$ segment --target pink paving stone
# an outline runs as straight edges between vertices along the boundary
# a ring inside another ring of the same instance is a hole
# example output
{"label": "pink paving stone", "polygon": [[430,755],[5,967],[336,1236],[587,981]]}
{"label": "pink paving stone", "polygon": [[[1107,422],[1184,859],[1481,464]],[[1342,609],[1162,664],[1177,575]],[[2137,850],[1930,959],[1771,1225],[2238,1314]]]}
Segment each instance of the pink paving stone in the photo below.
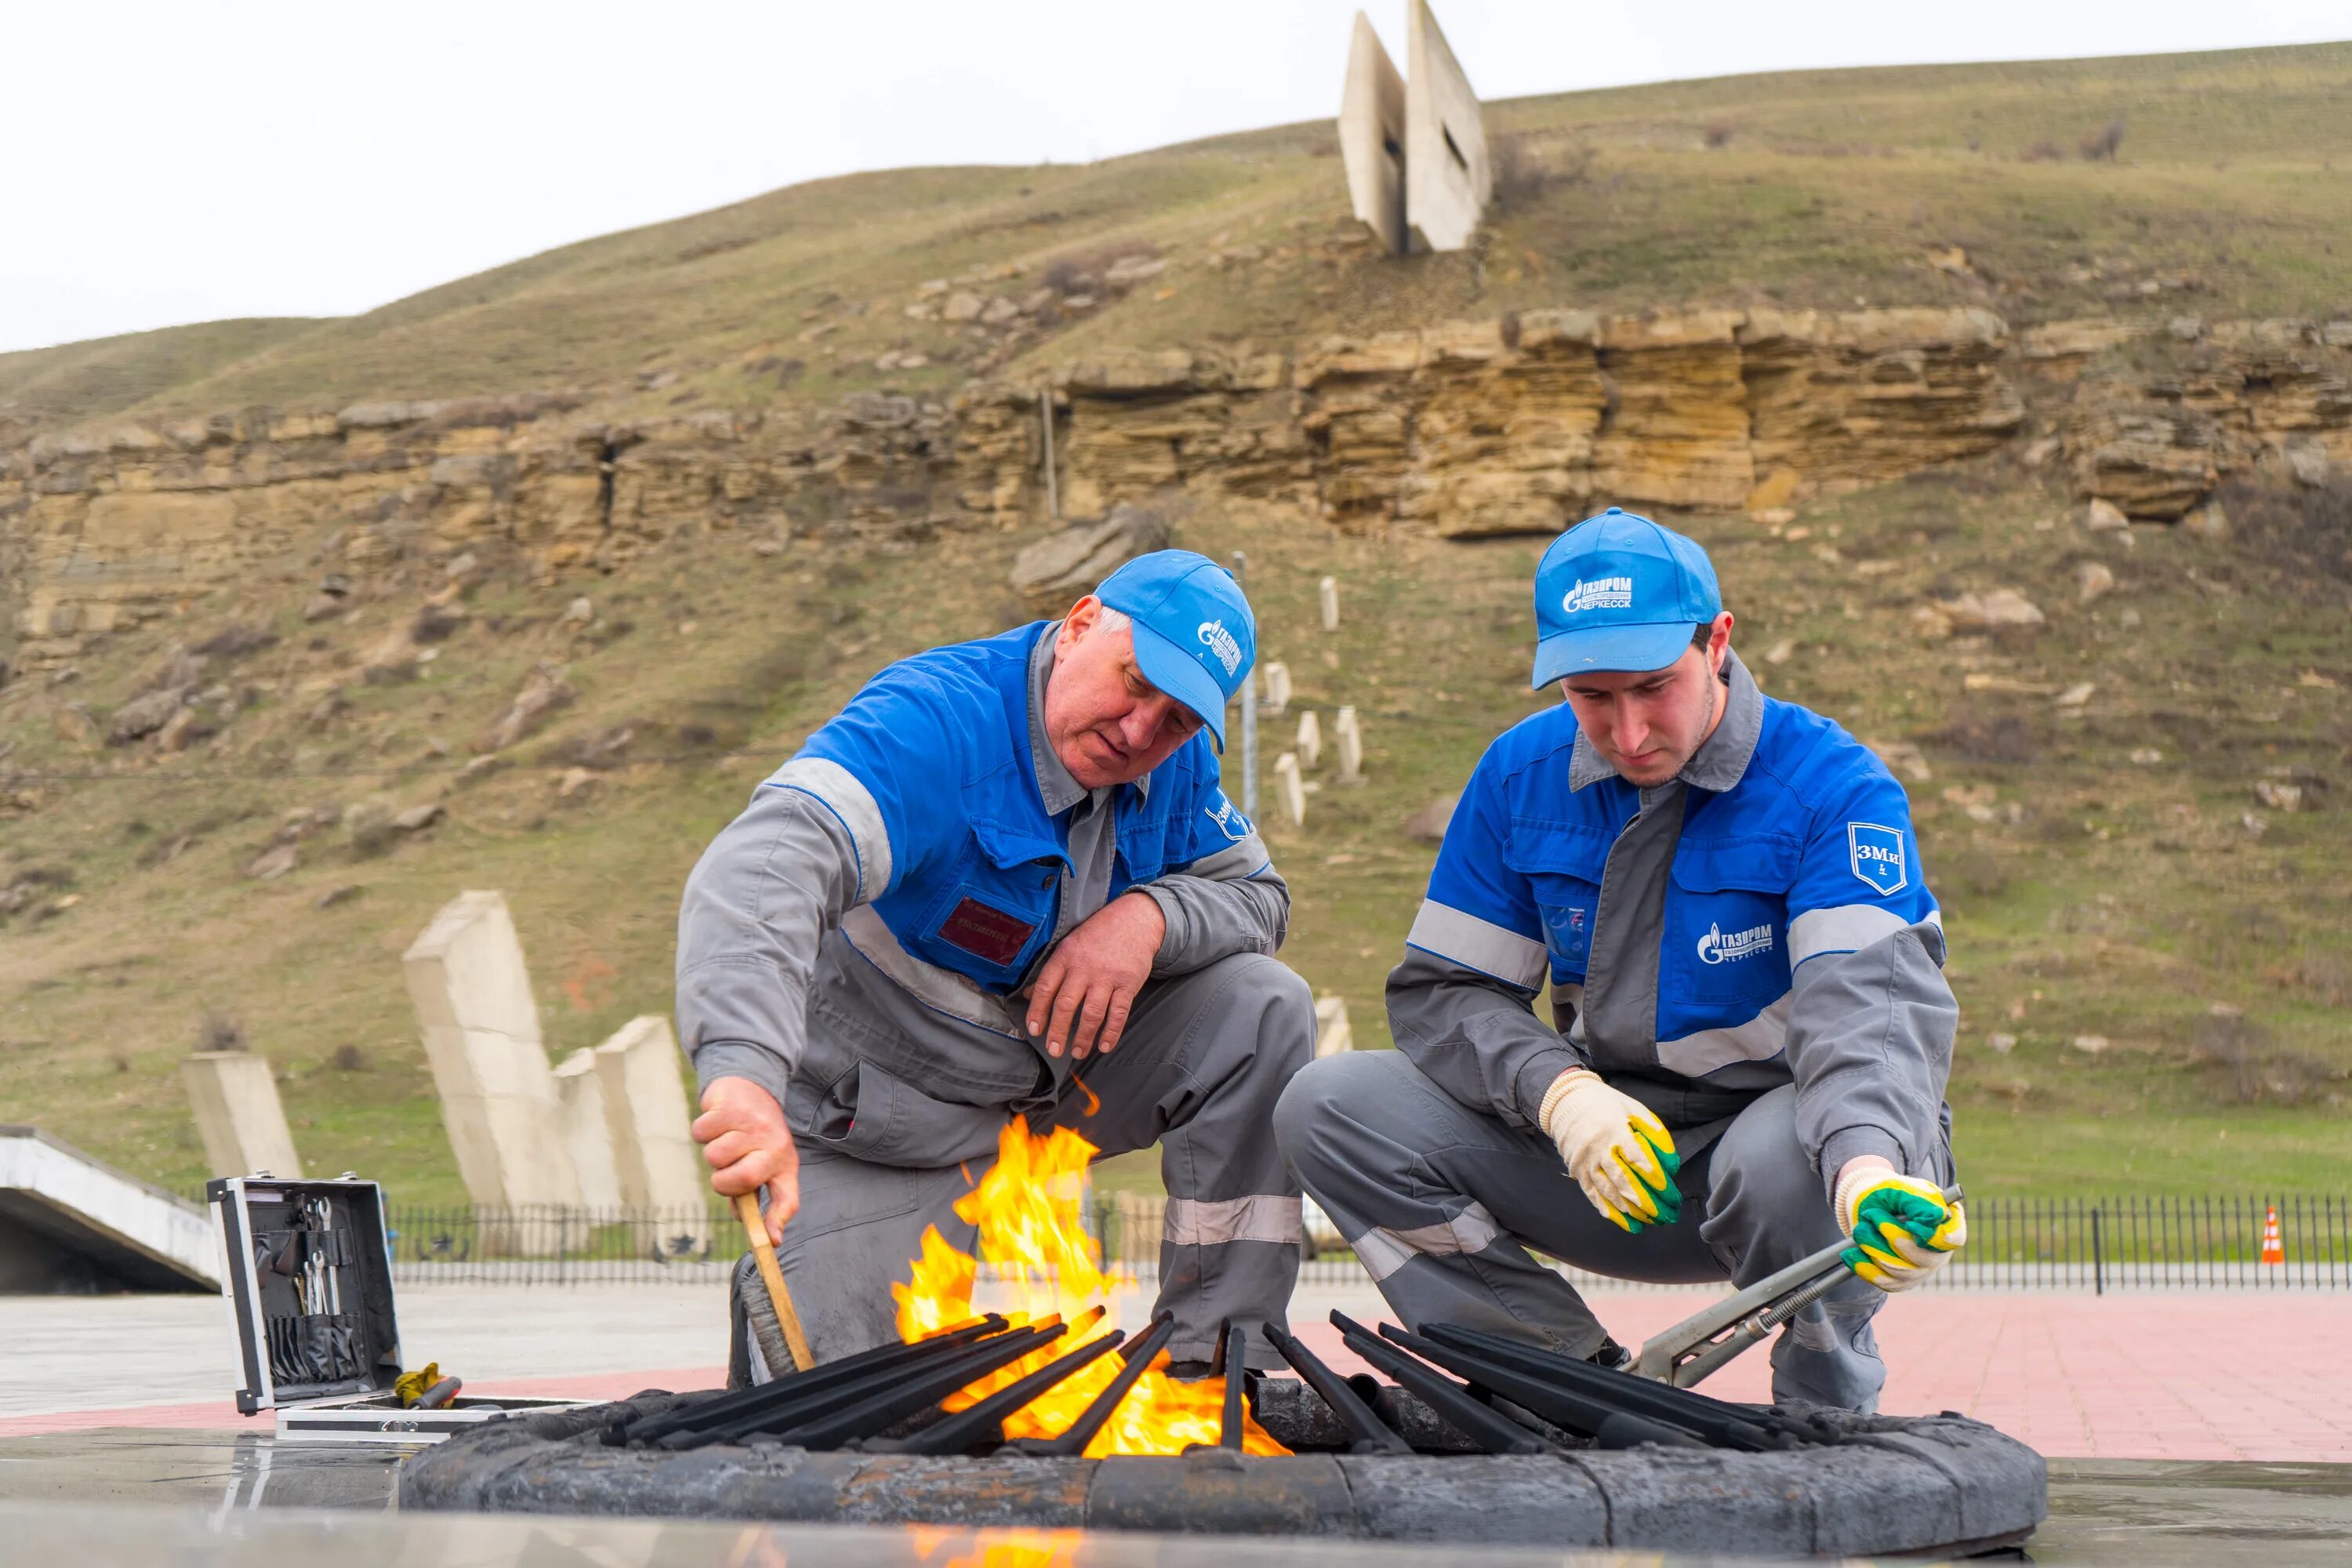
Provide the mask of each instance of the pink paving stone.
{"label": "pink paving stone", "polygon": [[[250,1417],[239,1415],[232,1401],[155,1405],[0,1417],[0,1437],[106,1427],[144,1427],[268,1432],[274,1430],[275,1414],[268,1411]],[[653,1387],[679,1391],[721,1387],[726,1379],[723,1366],[466,1382],[466,1394],[617,1400]]]}
{"label": "pink paving stone", "polygon": [[[1985,1421],[2054,1457],[2352,1463],[2352,1367],[2320,1352],[2335,1345],[2352,1316],[2343,1298],[2317,1292],[2087,1296],[1948,1292],[1895,1298],[1876,1320],[1890,1374],[1882,1407],[1893,1414],[1925,1414],[1950,1408]],[[227,1401],[0,1417],[0,1436],[124,1426],[267,1431],[269,1417],[241,1418]],[[652,1386],[681,1390],[719,1386],[722,1369],[699,1368],[468,1382],[468,1392],[617,1399]],[[1707,1298],[1689,1292],[1596,1294],[1594,1307],[1620,1342],[1633,1344],[1696,1311]],[[1757,1401],[1769,1396],[1767,1352],[1758,1348],[1707,1382],[1707,1393]],[[1299,1337],[1343,1373],[1367,1370],[1344,1350],[1328,1322],[1297,1322]]]}
{"label": "pink paving stone", "polygon": [[[1982,1419],[2053,1457],[2352,1463],[2352,1365],[2314,1352],[2338,1341],[2352,1321],[2352,1303],[2329,1293],[2110,1295],[1932,1292],[1892,1300],[1877,1317],[1879,1341],[1890,1372],[1881,1407],[1892,1414],[1925,1414],[1949,1409]],[[1706,1298],[1688,1292],[1595,1294],[1592,1305],[1616,1339],[1632,1346],[1697,1310]],[[1707,1381],[1706,1393],[1744,1401],[1769,1398],[1768,1351],[1760,1346]],[[1294,1324],[1302,1340],[1344,1372],[1369,1370],[1343,1349],[1328,1323]]]}

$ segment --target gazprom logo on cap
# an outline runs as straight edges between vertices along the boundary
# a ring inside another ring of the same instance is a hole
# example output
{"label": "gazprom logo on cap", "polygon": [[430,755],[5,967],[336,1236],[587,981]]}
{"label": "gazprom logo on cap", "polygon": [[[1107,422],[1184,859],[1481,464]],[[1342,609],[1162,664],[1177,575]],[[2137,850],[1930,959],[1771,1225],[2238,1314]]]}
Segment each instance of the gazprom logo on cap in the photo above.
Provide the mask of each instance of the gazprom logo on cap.
{"label": "gazprom logo on cap", "polygon": [[1883,896],[1890,896],[1908,886],[1904,837],[1898,829],[1880,825],[1854,822],[1848,825],[1851,861],[1853,873]]}
{"label": "gazprom logo on cap", "polygon": [[1626,574],[1595,579],[1589,583],[1580,580],[1565,594],[1562,603],[1563,613],[1571,615],[1589,610],[1630,608],[1633,602],[1633,579]]}
{"label": "gazprom logo on cap", "polygon": [[1222,664],[1229,678],[1236,673],[1243,654],[1238,641],[1225,627],[1221,619],[1202,622],[1196,632],[1198,638]]}

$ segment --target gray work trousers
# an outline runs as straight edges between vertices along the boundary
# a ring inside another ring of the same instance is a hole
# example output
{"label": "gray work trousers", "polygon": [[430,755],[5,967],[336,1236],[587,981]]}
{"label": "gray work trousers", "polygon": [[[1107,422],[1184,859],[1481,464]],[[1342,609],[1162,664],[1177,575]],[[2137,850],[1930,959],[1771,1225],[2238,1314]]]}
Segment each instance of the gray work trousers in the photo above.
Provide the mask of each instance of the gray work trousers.
{"label": "gray work trousers", "polygon": [[[1317,1060],[1293,1080],[1276,1112],[1276,1135],[1299,1180],[1346,1237],[1406,1328],[1443,1321],[1524,1340],[1582,1358],[1592,1354],[1607,1335],[1579,1293],[1528,1247],[1594,1273],[1647,1282],[1754,1282],[1839,1239],[1834,1218],[1795,1131],[1793,1087],[1762,1092],[1678,1172],[1684,1215],[1677,1224],[1628,1235],[1602,1217],[1581,1193],[1550,1139],[1465,1105],[1428,1079],[1402,1053],[1375,1050]],[[1870,1323],[1885,1294],[1855,1279],[1791,1321],[1770,1351],[1774,1400],[1873,1412],[1885,1374]]]}
{"label": "gray work trousers", "polygon": [[[1303,979],[1272,957],[1241,953],[1143,986],[1115,1049],[1077,1065],[1083,1084],[1032,1120],[1034,1131],[1069,1126],[1108,1156],[1159,1143],[1168,1201],[1160,1253],[1160,1308],[1175,1313],[1171,1360],[1212,1360],[1225,1321],[1251,1325],[1250,1364],[1276,1364],[1255,1326],[1285,1321],[1300,1259],[1300,1197],[1270,1131],[1274,1108],[1291,1078],[1312,1058],[1316,1025],[1312,994]],[[951,1207],[993,1164],[993,1155],[933,1170],[889,1166],[812,1149],[803,1141],[800,1211],[785,1227],[778,1258],[814,1358],[821,1363],[898,1339],[891,1284],[907,1284],[927,1226],[964,1252],[973,1251],[976,1229]],[[735,1275],[735,1291],[760,1290],[748,1257]],[[752,1342],[746,1369],[752,1383],[769,1375]]]}

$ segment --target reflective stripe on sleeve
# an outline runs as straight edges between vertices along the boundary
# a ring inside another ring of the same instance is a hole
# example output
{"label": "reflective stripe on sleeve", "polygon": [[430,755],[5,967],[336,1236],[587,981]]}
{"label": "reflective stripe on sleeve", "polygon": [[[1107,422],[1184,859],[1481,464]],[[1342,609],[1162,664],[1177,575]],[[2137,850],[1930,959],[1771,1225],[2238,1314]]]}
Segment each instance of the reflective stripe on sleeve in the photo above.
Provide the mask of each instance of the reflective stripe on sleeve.
{"label": "reflective stripe on sleeve", "polygon": [[1304,1237],[1300,1198],[1276,1194],[1255,1194],[1232,1200],[1213,1201],[1171,1198],[1164,1210],[1163,1232],[1166,1241],[1172,1246],[1212,1246],[1242,1241],[1299,1245]]}
{"label": "reflective stripe on sleeve", "polygon": [[[1792,970],[1811,958],[1823,954],[1860,951],[1915,923],[1878,904],[1853,904],[1812,910],[1795,917],[1789,928],[1790,958]],[[1940,926],[1940,911],[1931,910],[1925,921]]]}
{"label": "reflective stripe on sleeve", "polygon": [[1484,1251],[1502,1235],[1490,1212],[1475,1201],[1452,1220],[1401,1231],[1377,1226],[1352,1243],[1360,1261],[1376,1283],[1387,1279],[1416,1256],[1454,1256]]}
{"label": "reflective stripe on sleeve", "polygon": [[1701,1031],[1657,1045],[1658,1058],[1662,1067],[1686,1078],[1698,1078],[1740,1061],[1768,1061],[1785,1049],[1788,1022],[1792,1007],[1793,993],[1784,994],[1748,1022],[1730,1027]]}
{"label": "reflective stripe on sleeve", "polygon": [[1270,857],[1260,840],[1253,833],[1181,868],[1181,874],[1210,879],[1229,880],[1245,879],[1257,874],[1270,864]]}
{"label": "reflective stripe on sleeve", "polygon": [[862,905],[845,913],[839,930],[853,949],[923,1005],[950,1016],[1011,1038],[1027,1040],[1027,1033],[1005,1002],[983,991],[962,974],[926,963],[907,952],[871,905]]}
{"label": "reflective stripe on sleeve", "polygon": [[1544,943],[1433,900],[1423,900],[1407,940],[1411,946],[1530,991],[1539,988],[1550,964]]}
{"label": "reflective stripe on sleeve", "polygon": [[859,902],[868,902],[881,896],[890,886],[893,866],[891,848],[880,808],[864,784],[842,765],[826,759],[803,757],[787,763],[765,783],[770,786],[800,790],[831,809],[848,832],[859,861]]}

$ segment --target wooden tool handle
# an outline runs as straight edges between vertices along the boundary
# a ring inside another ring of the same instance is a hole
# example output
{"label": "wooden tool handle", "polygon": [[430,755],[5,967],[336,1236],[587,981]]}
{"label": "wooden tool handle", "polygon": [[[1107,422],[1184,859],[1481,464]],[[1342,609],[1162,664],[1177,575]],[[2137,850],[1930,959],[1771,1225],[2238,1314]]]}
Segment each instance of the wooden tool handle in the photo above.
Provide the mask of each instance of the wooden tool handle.
{"label": "wooden tool handle", "polygon": [[733,1203],[797,1370],[805,1372],[813,1366],[813,1358],[779,1266],[759,1204],[757,1191],[738,1194]]}

